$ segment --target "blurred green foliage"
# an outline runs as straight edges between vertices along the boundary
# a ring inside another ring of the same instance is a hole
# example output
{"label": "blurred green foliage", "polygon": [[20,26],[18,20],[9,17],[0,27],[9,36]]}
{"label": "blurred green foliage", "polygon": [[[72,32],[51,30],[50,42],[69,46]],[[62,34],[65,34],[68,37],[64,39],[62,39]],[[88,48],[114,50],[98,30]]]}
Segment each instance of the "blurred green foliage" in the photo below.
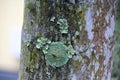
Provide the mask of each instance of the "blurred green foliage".
{"label": "blurred green foliage", "polygon": [[118,0],[119,2],[118,1],[117,13],[117,19],[120,20],[120,0]]}
{"label": "blurred green foliage", "polygon": [[113,65],[112,76],[112,80],[120,80],[120,0],[119,0],[117,9],[117,13],[116,20],[117,18],[116,23],[115,36],[116,37],[115,40],[115,52],[113,58]]}

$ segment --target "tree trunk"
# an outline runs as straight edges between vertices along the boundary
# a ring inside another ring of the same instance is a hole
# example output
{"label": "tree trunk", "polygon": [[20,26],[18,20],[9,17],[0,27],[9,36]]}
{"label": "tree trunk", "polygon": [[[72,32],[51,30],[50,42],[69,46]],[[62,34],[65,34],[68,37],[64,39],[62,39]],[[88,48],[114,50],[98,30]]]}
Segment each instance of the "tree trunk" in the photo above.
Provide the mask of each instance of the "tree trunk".
{"label": "tree trunk", "polygon": [[25,0],[24,17],[24,21],[22,31],[22,37],[21,58],[20,69],[19,80],[111,80],[112,61],[112,57],[114,49],[114,35],[115,21],[116,1],[118,0]]}

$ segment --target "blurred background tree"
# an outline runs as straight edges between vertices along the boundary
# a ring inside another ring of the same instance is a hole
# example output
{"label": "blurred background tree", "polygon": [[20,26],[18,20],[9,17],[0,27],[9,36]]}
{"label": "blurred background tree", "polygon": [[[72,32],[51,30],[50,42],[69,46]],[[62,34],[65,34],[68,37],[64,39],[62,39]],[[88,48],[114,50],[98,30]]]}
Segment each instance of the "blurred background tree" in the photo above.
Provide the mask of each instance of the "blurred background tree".
{"label": "blurred background tree", "polygon": [[119,0],[118,5],[117,11],[117,15],[116,20],[117,18],[116,22],[116,26],[115,33],[116,38],[115,41],[116,39],[115,44],[115,53],[113,59],[113,67],[112,76],[112,80],[120,80],[120,0]]}

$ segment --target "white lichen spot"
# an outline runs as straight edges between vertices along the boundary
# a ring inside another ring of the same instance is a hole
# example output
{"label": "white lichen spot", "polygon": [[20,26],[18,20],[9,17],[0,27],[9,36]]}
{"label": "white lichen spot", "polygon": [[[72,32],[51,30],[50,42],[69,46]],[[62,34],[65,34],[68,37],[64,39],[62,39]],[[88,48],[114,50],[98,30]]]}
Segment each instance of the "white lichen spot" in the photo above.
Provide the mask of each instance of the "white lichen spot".
{"label": "white lichen spot", "polygon": [[106,80],[104,75],[101,80]]}
{"label": "white lichen spot", "polygon": [[82,29],[82,26],[79,27],[81,32]]}
{"label": "white lichen spot", "polygon": [[94,61],[93,59],[92,64],[95,65],[95,60]]}
{"label": "white lichen spot", "polygon": [[100,14],[98,10],[97,10],[96,14],[97,12],[97,16],[99,16],[99,14]]}
{"label": "white lichen spot", "polygon": [[84,73],[86,69],[86,65],[84,64],[81,69],[82,73]]}
{"label": "white lichen spot", "polygon": [[90,63],[88,67],[88,69],[92,69],[91,68],[92,63]]}
{"label": "white lichen spot", "polygon": [[110,40],[108,39],[114,35],[115,24],[115,20],[114,16],[112,16],[110,22],[110,27],[107,27],[105,34],[106,35],[104,35],[107,40]]}
{"label": "white lichen spot", "polygon": [[105,43],[104,44],[104,57],[105,55],[104,65],[108,64],[109,60],[110,59],[112,55],[110,49],[108,48],[109,44]]}
{"label": "white lichen spot", "polygon": [[85,54],[90,60],[91,53],[92,54],[90,49],[88,49]]}
{"label": "white lichen spot", "polygon": [[95,64],[95,73],[98,71],[99,67],[100,64],[97,62]]}
{"label": "white lichen spot", "polygon": [[71,80],[77,80],[77,78],[75,74],[74,73]]}
{"label": "white lichen spot", "polygon": [[108,73],[107,79],[110,80],[111,80],[111,71],[109,72]]}
{"label": "white lichen spot", "polygon": [[76,55],[75,57],[74,55],[72,59],[76,61],[78,60],[79,62],[82,61],[82,56],[80,55]]}
{"label": "white lichen spot", "polygon": [[92,70],[91,79],[89,80],[94,80],[94,76],[95,74]]}
{"label": "white lichen spot", "polygon": [[93,26],[93,22],[92,13],[92,9],[90,8],[88,8],[85,13],[85,18],[86,24],[85,25],[87,32],[88,38],[89,40],[93,40],[93,31],[92,33]]}
{"label": "white lichen spot", "polygon": [[78,54],[79,54],[79,50],[80,52],[79,48],[80,49],[78,45],[75,45],[74,47],[75,49],[75,53]]}
{"label": "white lichen spot", "polygon": [[97,54],[95,55],[97,60],[99,59],[99,55]]}
{"label": "white lichen spot", "polygon": [[106,22],[109,23],[110,15],[108,12],[107,15],[105,17]]}
{"label": "white lichen spot", "polygon": [[95,48],[95,44],[91,43],[90,46],[91,50],[94,46]]}

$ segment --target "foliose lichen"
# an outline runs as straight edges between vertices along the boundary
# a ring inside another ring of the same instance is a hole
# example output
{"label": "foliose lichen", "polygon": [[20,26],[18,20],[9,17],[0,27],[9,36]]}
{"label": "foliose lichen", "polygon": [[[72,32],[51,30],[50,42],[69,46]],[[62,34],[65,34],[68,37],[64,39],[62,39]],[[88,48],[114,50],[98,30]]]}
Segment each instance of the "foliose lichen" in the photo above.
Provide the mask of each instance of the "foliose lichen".
{"label": "foliose lichen", "polygon": [[[60,32],[63,34],[67,34],[68,32],[68,26],[69,28],[67,20],[64,18],[60,18],[62,19],[58,19],[57,23],[59,26]],[[51,17],[50,21],[53,22],[55,22],[56,17],[54,16],[52,17]]]}
{"label": "foliose lichen", "polygon": [[[60,40],[56,41],[52,41],[48,38],[41,36],[40,36],[36,38],[34,42],[33,40],[34,44],[34,48],[37,50],[38,50],[42,51],[45,57],[46,63],[47,64],[53,67],[60,67],[66,64],[70,58],[72,58],[75,53],[75,51],[70,41],[69,45],[68,42],[66,38],[64,37],[60,38]],[[69,26],[67,20],[63,18],[62,19],[60,18],[61,19],[56,19],[56,17],[52,16],[54,17],[51,17],[50,21],[57,25],[59,28],[59,33],[62,34],[67,34],[68,32],[68,28]],[[80,34],[78,33],[80,32],[76,31],[74,36],[76,37]],[[31,41],[30,41],[26,43],[26,44],[28,48],[30,44],[31,46]],[[54,25],[53,27],[55,28]],[[55,21],[56,20],[58,21]]]}
{"label": "foliose lichen", "polygon": [[50,21],[54,22],[55,18],[55,16],[51,17]]}
{"label": "foliose lichen", "polygon": [[39,7],[40,7],[40,1],[36,1],[36,6]]}
{"label": "foliose lichen", "polygon": [[26,46],[29,47],[30,43],[30,41],[26,41]]}
{"label": "foliose lichen", "polygon": [[67,55],[67,53],[66,48],[67,48],[63,43],[59,42],[52,42],[50,46],[49,45],[48,54],[45,55],[46,62],[50,65],[54,67],[59,67],[65,64],[66,64],[69,59]]}
{"label": "foliose lichen", "polygon": [[77,30],[75,33],[75,36],[78,36],[80,34]]}
{"label": "foliose lichen", "polygon": [[72,57],[75,53],[75,51],[72,46],[73,45],[69,45],[67,48],[67,55],[69,58],[73,58]]}
{"label": "foliose lichen", "polygon": [[60,32],[62,33],[66,33],[64,34],[68,33],[68,27],[69,27],[66,19],[59,19],[57,22],[58,25],[59,23]]}
{"label": "foliose lichen", "polygon": [[41,37],[37,39],[36,46],[34,46],[38,49],[41,49],[42,50],[44,54],[46,54],[49,47],[49,44],[52,42],[50,40],[44,37]]}

